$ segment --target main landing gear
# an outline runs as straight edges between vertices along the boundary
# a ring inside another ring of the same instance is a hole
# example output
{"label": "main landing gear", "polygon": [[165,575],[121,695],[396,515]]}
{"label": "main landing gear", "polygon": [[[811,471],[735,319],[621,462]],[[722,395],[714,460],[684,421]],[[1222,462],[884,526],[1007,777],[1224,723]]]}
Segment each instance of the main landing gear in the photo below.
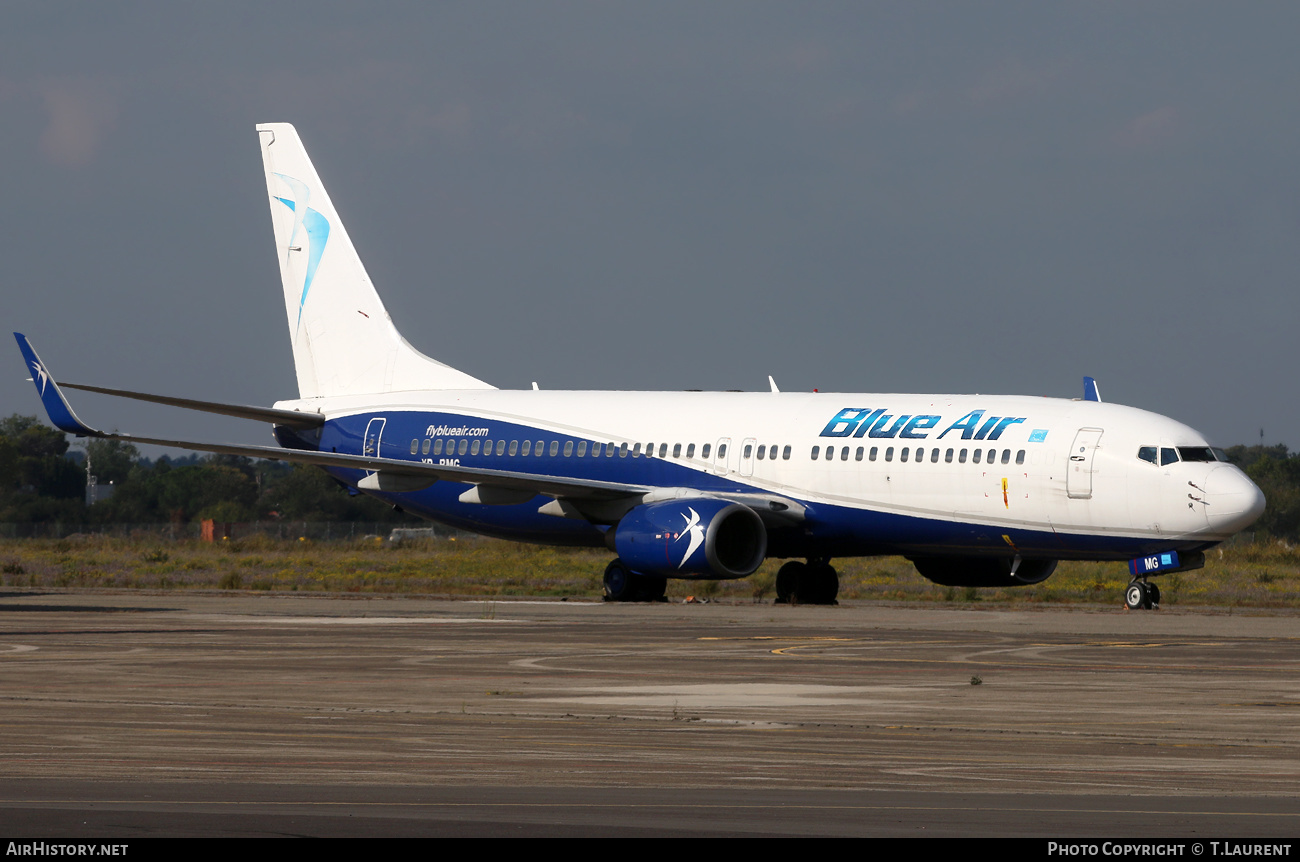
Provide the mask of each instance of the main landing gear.
{"label": "main landing gear", "polygon": [[604,574],[604,600],[624,602],[652,602],[665,601],[666,579],[649,577],[632,572],[617,558],[608,564]]}
{"label": "main landing gear", "polygon": [[1157,585],[1143,580],[1135,579],[1129,585],[1125,594],[1125,605],[1130,610],[1144,609],[1148,610],[1158,608],[1160,603],[1160,591]]}
{"label": "main landing gear", "polygon": [[839,585],[837,572],[830,564],[828,559],[813,559],[806,563],[795,561],[785,563],[778,571],[776,580],[777,604],[818,604],[835,605]]}

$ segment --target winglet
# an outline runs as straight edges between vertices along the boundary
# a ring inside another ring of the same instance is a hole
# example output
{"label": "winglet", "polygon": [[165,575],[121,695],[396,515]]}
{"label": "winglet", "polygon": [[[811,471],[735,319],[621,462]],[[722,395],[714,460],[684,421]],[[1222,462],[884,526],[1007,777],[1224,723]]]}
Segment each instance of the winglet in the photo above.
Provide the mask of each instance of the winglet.
{"label": "winglet", "polygon": [[31,372],[33,381],[51,422],[61,430],[80,436],[103,436],[100,432],[82,423],[75,414],[54,379],[35,352],[26,336],[20,333],[14,332],[17,343]]}
{"label": "winglet", "polygon": [[1084,396],[1083,400],[1090,401],[1101,402],[1098,387],[1094,378],[1087,376],[1083,377],[1084,387]]}
{"label": "winglet", "polygon": [[768,378],[770,386],[770,391],[773,393],[779,393],[780,391],[773,377],[769,374]]}

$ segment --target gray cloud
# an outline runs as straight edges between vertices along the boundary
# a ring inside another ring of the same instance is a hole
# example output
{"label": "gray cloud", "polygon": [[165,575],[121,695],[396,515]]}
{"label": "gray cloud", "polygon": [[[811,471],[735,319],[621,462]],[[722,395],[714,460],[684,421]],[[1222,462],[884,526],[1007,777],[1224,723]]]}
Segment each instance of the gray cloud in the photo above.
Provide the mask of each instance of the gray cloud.
{"label": "gray cloud", "polygon": [[55,78],[39,80],[31,86],[39,95],[47,118],[37,143],[42,156],[52,164],[64,167],[83,167],[93,160],[104,136],[111,131],[118,114],[118,88],[110,83],[90,78]]}

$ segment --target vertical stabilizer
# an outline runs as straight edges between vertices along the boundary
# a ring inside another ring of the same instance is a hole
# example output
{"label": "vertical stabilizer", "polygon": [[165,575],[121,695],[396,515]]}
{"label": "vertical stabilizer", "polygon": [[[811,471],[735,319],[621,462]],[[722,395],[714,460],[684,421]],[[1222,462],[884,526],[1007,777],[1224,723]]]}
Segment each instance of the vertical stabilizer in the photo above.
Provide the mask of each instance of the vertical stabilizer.
{"label": "vertical stabilizer", "polygon": [[421,354],[401,337],[374,289],[344,227],[292,124],[258,124],[258,129],[300,394],[303,398],[382,393],[418,389],[492,389],[491,385]]}

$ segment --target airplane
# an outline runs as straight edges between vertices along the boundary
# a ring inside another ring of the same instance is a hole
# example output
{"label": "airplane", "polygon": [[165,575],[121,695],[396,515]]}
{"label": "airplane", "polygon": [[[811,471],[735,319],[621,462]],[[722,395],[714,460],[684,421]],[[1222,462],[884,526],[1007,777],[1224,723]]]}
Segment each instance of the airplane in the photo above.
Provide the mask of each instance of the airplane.
{"label": "airplane", "polygon": [[[299,393],[266,409],[56,381],[23,334],[14,333],[51,422],[69,434],[317,465],[348,488],[431,520],[485,535],[525,542],[609,548],[616,555],[603,574],[607,601],[661,601],[669,578],[726,579],[749,577],[769,557],[788,560],[775,577],[778,603],[835,603],[839,587],[835,558],[901,554],[932,582],[955,587],[1005,587],[1042,583],[1062,560],[1128,561],[1132,578],[1124,597],[1129,609],[1158,607],[1159,590],[1150,577],[1204,566],[1204,552],[1253,523],[1265,509],[1262,491],[1195,429],[1154,413],[1102,401],[1095,381],[1086,377],[1083,399],[1011,396],[781,392],[770,376],[767,392],[506,391],[421,354],[399,334],[375,289],[293,125],[257,125]],[[83,390],[271,423],[277,446],[231,445],[106,433],[80,421],[62,390]]]}

